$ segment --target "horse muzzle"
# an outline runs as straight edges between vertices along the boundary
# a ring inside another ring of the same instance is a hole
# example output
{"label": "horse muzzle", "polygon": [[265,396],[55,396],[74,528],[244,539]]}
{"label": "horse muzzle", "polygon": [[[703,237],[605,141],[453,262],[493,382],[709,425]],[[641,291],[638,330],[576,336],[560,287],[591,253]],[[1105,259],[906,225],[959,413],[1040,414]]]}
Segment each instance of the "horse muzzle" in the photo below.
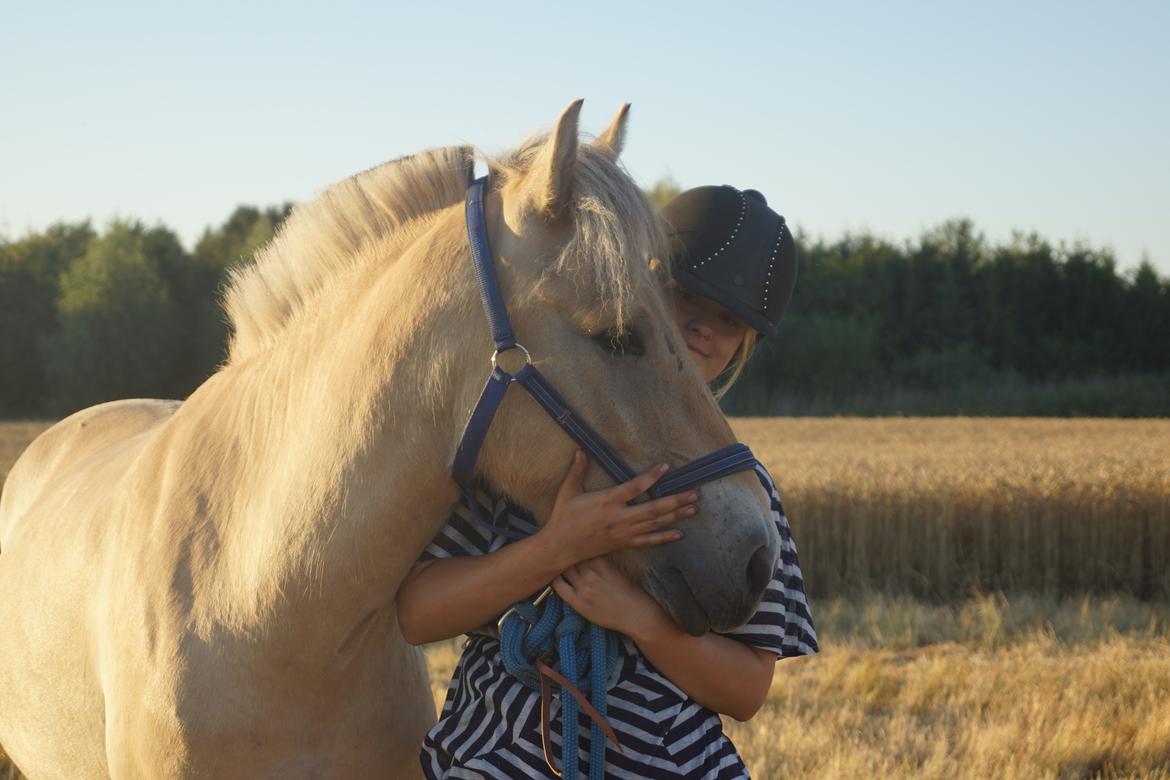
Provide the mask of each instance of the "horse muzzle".
{"label": "horse muzzle", "polygon": [[709,630],[728,631],[742,625],[755,613],[776,569],[780,546],[779,535],[769,513],[756,502],[730,488],[723,491],[710,484],[703,491],[699,514],[679,524],[686,534],[683,539],[645,550],[642,554],[644,587],[685,631],[699,636]]}

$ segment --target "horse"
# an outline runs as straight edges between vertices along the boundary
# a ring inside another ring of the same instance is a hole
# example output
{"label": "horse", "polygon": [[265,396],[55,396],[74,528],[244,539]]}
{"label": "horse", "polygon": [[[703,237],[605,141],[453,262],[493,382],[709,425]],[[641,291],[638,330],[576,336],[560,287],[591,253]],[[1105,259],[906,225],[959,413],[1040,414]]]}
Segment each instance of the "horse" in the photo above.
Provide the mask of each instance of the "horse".
{"label": "horse", "polygon": [[[562,111],[551,130],[494,159],[463,145],[436,149],[378,166],[337,183],[293,211],[274,239],[228,281],[224,303],[232,331],[225,363],[185,400],[124,399],[87,408],[57,423],[33,442],[11,470],[0,504],[0,743],[29,778],[292,777],[418,777],[418,747],[436,716],[422,651],[403,640],[395,613],[395,590],[458,500],[449,465],[486,373],[492,346],[471,267],[461,207],[477,158],[491,171],[485,212],[500,284],[517,333],[541,368],[586,419],[639,469],[661,462],[679,464],[735,441],[733,434],[686,352],[663,291],[662,226],[656,212],[618,162],[626,131],[628,103],[599,137],[579,139],[579,99]],[[746,472],[706,485],[684,540],[614,556],[687,630],[726,629],[746,621],[762,596],[744,570],[762,546],[774,557],[779,546],[756,475]],[[477,461],[477,479],[545,519],[575,447],[529,398],[511,394],[502,404]],[[600,489],[609,481],[591,464],[585,486]]]}

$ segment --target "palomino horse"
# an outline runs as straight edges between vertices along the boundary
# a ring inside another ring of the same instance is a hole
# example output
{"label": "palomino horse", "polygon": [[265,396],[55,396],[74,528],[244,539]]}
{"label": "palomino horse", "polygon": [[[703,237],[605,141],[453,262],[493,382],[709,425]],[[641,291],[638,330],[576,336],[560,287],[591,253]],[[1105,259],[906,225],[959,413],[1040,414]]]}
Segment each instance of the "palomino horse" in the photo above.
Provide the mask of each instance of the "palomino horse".
{"label": "palomino horse", "polygon": [[[474,162],[468,148],[440,149],[380,166],[339,183],[295,212],[255,264],[235,274],[225,301],[235,331],[227,363],[185,401],[129,400],[95,406],[61,421],[33,443],[11,472],[0,506],[0,745],[30,778],[163,777],[415,777],[419,740],[435,716],[423,655],[400,636],[395,613],[395,588],[445,519],[458,493],[448,472],[462,424],[484,381],[491,343],[469,261],[462,201]],[[486,214],[498,272],[516,332],[572,405],[638,469],[665,460],[677,465],[735,441],[690,359],[648,263],[662,236],[654,210],[618,164],[626,111],[592,144],[578,144],[579,100],[563,111],[553,132],[494,162]],[[774,554],[778,545],[759,481],[750,471],[707,485],[684,541],[616,557],[690,631],[732,627],[748,618],[761,594],[744,572],[761,545]],[[501,408],[478,461],[483,481],[546,517],[574,446],[529,398],[511,394]],[[586,485],[601,488],[608,480],[591,466]]]}

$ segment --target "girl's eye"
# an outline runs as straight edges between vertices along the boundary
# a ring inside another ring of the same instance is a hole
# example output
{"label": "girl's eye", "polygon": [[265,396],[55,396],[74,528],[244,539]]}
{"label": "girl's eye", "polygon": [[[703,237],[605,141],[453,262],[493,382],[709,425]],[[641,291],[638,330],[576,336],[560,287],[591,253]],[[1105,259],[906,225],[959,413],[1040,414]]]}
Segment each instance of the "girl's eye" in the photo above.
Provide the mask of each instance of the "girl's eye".
{"label": "girl's eye", "polygon": [[721,317],[721,321],[726,325],[733,328],[738,327],[739,321],[734,317],[726,314]]}
{"label": "girl's eye", "polygon": [[595,342],[611,355],[619,357],[640,356],[644,355],[644,346],[639,336],[632,331],[628,330],[619,331],[612,328],[604,331],[592,337]]}

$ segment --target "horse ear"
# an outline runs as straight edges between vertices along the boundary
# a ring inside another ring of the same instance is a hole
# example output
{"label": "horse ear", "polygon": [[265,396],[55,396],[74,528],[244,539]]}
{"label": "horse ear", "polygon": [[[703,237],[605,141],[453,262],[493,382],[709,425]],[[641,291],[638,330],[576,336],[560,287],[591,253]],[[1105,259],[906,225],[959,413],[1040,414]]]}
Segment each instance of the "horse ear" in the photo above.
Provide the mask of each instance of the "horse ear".
{"label": "horse ear", "polygon": [[597,137],[592,146],[608,156],[612,160],[616,161],[623,149],[625,138],[626,123],[631,103],[626,102],[620,107],[614,119],[601,135]]}
{"label": "horse ear", "polygon": [[578,119],[584,99],[576,99],[563,110],[549,139],[536,161],[533,172],[536,177],[534,190],[537,208],[547,217],[555,217],[571,201],[571,188],[578,149]]}

